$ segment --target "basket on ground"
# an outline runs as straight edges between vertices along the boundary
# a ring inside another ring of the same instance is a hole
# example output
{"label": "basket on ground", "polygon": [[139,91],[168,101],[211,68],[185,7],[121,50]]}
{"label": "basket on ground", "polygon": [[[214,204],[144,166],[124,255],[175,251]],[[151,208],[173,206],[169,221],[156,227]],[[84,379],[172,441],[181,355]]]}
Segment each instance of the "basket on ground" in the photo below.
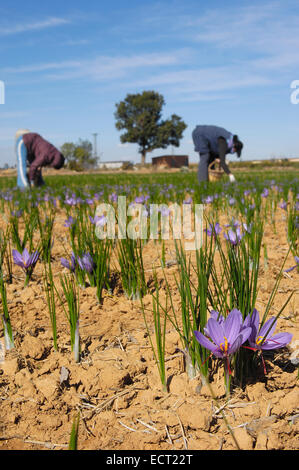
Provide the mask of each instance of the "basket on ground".
{"label": "basket on ground", "polygon": [[221,164],[219,159],[217,159],[210,163],[208,167],[209,181],[213,182],[221,180],[224,174],[224,170],[222,169]]}

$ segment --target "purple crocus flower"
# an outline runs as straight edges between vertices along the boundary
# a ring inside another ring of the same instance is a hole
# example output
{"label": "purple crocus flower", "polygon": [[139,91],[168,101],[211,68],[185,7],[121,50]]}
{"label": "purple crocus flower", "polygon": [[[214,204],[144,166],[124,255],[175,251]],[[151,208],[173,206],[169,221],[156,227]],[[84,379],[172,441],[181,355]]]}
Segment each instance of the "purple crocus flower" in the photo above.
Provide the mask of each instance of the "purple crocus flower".
{"label": "purple crocus flower", "polygon": [[250,234],[252,229],[252,224],[243,223],[243,227],[246,232]]}
{"label": "purple crocus flower", "polygon": [[141,196],[137,196],[134,201],[136,204],[143,204],[145,202],[145,198],[142,194]]}
{"label": "purple crocus flower", "polygon": [[269,194],[269,190],[266,188],[265,187],[262,193],[261,192],[261,197],[266,198],[267,198]]}
{"label": "purple crocus flower", "polygon": [[28,251],[25,247],[21,255],[17,250],[12,250],[13,259],[15,264],[16,264],[22,268],[26,275],[26,277],[25,286],[26,286],[33,272],[35,266],[39,258],[40,254],[37,250],[31,254],[30,255]]}
{"label": "purple crocus flower", "polygon": [[75,221],[75,219],[71,216],[70,215],[66,221],[65,220],[64,226],[66,227],[70,227],[74,225]]}
{"label": "purple crocus flower", "polygon": [[289,267],[286,271],[285,269],[285,272],[289,272],[295,269],[295,268],[299,268],[299,257],[297,256],[294,257],[296,264],[296,265],[291,267],[290,269]]}
{"label": "purple crocus flower", "polygon": [[109,200],[112,202],[117,202],[118,197],[116,193],[114,191],[113,193],[109,195]]}
{"label": "purple crocus flower", "polygon": [[287,210],[287,202],[286,201],[282,201],[279,205],[280,208],[284,210]]}
{"label": "purple crocus flower", "polygon": [[20,253],[16,250],[12,250],[13,257],[14,263],[21,267],[26,271],[30,268],[35,266],[38,260],[39,256],[39,252],[37,251],[33,252],[31,255],[25,247],[22,254]]}
{"label": "purple crocus flower", "polygon": [[229,241],[231,244],[235,246],[240,243],[244,235],[242,234],[241,233],[239,228],[237,228],[236,231],[230,230],[229,230],[227,234],[225,232],[224,235],[225,239]]}
{"label": "purple crocus flower", "polygon": [[100,226],[104,226],[107,221],[107,219],[104,215],[98,216],[96,215],[94,218],[90,216],[89,217],[90,221],[93,225]]}
{"label": "purple crocus flower", "polygon": [[94,269],[94,262],[90,254],[91,253],[84,253],[82,257],[77,257],[77,260],[79,265],[82,270],[88,272],[88,273],[92,273]]}
{"label": "purple crocus flower", "polygon": [[94,200],[90,198],[88,198],[84,201],[89,205],[93,205],[94,204]]}
{"label": "purple crocus flower", "polygon": [[270,350],[285,347],[291,340],[293,335],[289,333],[284,333],[284,332],[273,335],[278,320],[273,317],[268,320],[259,328],[259,313],[255,308],[251,315],[247,316],[244,321],[244,327],[251,327],[251,332],[248,338],[248,340],[250,347],[256,350]]}
{"label": "purple crocus flower", "polygon": [[248,338],[251,332],[251,327],[242,325],[242,314],[237,309],[233,309],[223,322],[223,318],[215,319],[216,311],[214,314],[208,321],[205,330],[208,334],[209,338],[205,337],[200,331],[195,331],[194,334],[197,340],[202,346],[211,351],[213,355],[219,358],[226,358],[235,353]]}
{"label": "purple crocus flower", "polygon": [[213,225],[214,224],[209,224],[209,228],[205,229],[206,232],[209,237],[211,237],[213,235],[215,237],[221,233],[222,229],[220,226],[221,225],[217,222]]}
{"label": "purple crocus flower", "polygon": [[203,199],[203,201],[205,204],[209,204],[213,202],[214,199],[213,196],[207,196],[207,197]]}
{"label": "purple crocus flower", "polygon": [[22,215],[23,211],[24,210],[20,209],[15,211],[13,210],[11,213],[11,215],[14,217],[18,218]]}
{"label": "purple crocus flower", "polygon": [[73,195],[71,197],[67,196],[64,202],[65,202],[65,204],[72,206],[77,204],[77,199],[75,194],[71,194]]}
{"label": "purple crocus flower", "polygon": [[76,259],[74,253],[72,253],[71,258],[71,260],[69,261],[65,258],[61,258],[61,264],[72,272],[74,272],[76,267]]}
{"label": "purple crocus flower", "polygon": [[241,225],[239,221],[234,219],[234,216],[231,221],[231,223],[227,224],[225,224],[225,227],[229,227],[236,228],[240,227],[240,225]]}

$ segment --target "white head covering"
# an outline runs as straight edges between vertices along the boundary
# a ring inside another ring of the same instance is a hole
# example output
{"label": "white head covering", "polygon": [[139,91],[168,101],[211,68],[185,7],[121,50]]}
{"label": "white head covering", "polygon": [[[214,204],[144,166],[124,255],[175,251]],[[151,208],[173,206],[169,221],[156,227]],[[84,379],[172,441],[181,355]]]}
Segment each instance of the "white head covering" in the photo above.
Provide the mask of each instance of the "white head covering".
{"label": "white head covering", "polygon": [[25,134],[27,134],[31,132],[27,129],[19,129],[16,133],[15,137],[16,141],[17,139]]}

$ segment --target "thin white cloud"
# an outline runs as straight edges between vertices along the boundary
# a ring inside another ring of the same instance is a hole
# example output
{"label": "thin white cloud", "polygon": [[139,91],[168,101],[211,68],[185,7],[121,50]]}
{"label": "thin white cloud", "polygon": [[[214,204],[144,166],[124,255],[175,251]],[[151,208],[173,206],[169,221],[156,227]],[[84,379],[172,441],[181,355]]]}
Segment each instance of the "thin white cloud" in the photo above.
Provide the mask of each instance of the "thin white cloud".
{"label": "thin white cloud", "polygon": [[165,86],[170,91],[178,93],[194,93],[219,92],[223,90],[233,90],[239,88],[245,87],[266,85],[272,82],[269,78],[251,72],[239,66],[228,66],[224,67],[216,67],[178,71],[170,72],[151,76],[132,83],[133,87],[140,87]]}
{"label": "thin white cloud", "polygon": [[198,19],[190,19],[189,24],[189,39],[199,43],[206,44],[221,50],[226,50],[227,53],[238,50],[244,54],[250,51],[257,53],[259,55],[268,54],[269,56],[277,54],[283,54],[298,50],[299,44],[298,30],[299,28],[299,16],[298,11],[292,15],[288,9],[287,2],[276,1],[263,4],[242,6],[238,8],[227,8],[219,14],[214,10],[210,10]]}
{"label": "thin white cloud", "polygon": [[81,61],[64,61],[62,62],[53,62],[38,64],[33,64],[25,66],[15,67],[8,67],[1,69],[2,73],[19,74],[30,73],[41,72],[58,69],[61,70],[61,69],[76,68],[81,66]]}
{"label": "thin white cloud", "polygon": [[12,26],[0,26],[0,36],[12,35],[27,32],[33,31],[37,31],[53,27],[64,25],[70,23],[70,20],[63,18],[54,17],[50,17],[45,20],[28,23],[11,25]]}
{"label": "thin white cloud", "polygon": [[56,73],[42,75],[42,79],[59,80],[66,80],[80,78],[86,78],[97,81],[112,79],[123,77],[131,70],[140,70],[144,68],[157,67],[164,67],[173,65],[177,65],[181,62],[182,52],[178,51],[176,54],[170,53],[154,53],[138,55],[125,56],[121,55],[116,57],[102,56],[89,60],[81,60],[71,61],[53,62],[38,64],[34,64],[18,67],[6,67],[1,70],[2,73],[17,74],[27,74],[31,73],[57,71]]}
{"label": "thin white cloud", "polygon": [[0,119],[13,119],[27,117],[31,114],[30,113],[25,111],[5,111],[0,113]]}

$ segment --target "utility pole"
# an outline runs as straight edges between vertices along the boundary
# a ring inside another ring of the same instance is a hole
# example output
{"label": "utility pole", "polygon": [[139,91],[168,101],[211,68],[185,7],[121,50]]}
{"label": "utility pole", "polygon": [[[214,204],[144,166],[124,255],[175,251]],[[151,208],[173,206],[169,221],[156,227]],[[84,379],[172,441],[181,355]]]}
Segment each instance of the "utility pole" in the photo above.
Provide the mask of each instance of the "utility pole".
{"label": "utility pole", "polygon": [[97,153],[97,139],[98,133],[94,133],[92,134],[94,137],[94,143],[93,154],[94,158],[98,158],[99,161],[99,159]]}

